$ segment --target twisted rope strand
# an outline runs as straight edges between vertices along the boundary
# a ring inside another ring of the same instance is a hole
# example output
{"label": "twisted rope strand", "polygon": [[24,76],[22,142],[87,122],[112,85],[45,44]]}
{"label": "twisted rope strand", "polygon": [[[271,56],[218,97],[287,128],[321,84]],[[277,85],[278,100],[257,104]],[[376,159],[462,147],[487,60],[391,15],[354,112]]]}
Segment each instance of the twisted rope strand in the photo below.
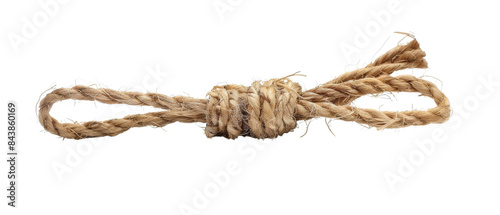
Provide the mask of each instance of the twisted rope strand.
{"label": "twisted rope strand", "polygon": [[[161,127],[174,122],[205,122],[205,116],[202,111],[206,109],[206,99],[194,99],[190,97],[179,96],[171,97],[155,93],[123,92],[108,89],[96,89],[84,86],[75,86],[72,88],[59,88],[48,94],[41,100],[39,110],[39,120],[46,130],[62,137],[74,139],[80,139],[89,137],[114,136],[120,133],[124,132],[133,127],[154,126]],[[49,112],[53,104],[66,99],[96,101],[108,104],[121,104],[151,106],[168,110],[168,111],[155,112],[143,114],[130,115],[120,119],[112,119],[100,122],[98,121],[91,121],[83,123],[59,123],[57,120],[50,116]]]}
{"label": "twisted rope strand", "polygon": [[[445,122],[450,117],[450,104],[445,95],[431,82],[410,75],[390,76],[395,71],[411,68],[427,68],[427,63],[424,58],[426,54],[420,48],[419,43],[415,39],[407,44],[394,47],[365,67],[344,74],[313,89],[302,91],[300,85],[290,80],[289,76],[278,79],[272,79],[264,82],[256,81],[250,86],[235,85],[215,86],[208,94],[209,99],[199,99],[183,96],[172,97],[156,93],[125,92],[102,88],[98,89],[84,86],[57,89],[48,94],[41,100],[39,108],[39,121],[47,131],[65,138],[77,139],[106,136],[114,136],[124,132],[133,127],[154,126],[161,127],[174,122],[206,122],[205,133],[207,137],[222,136],[232,139],[242,136],[250,136],[256,138],[275,138],[294,129],[297,125],[297,120],[306,120],[318,117],[324,117],[352,121],[381,129],[390,128],[398,128],[415,125],[422,125]],[[164,109],[164,111],[130,115],[120,119],[112,119],[104,121],[90,121],[82,123],[60,123],[49,114],[51,108],[54,103],[65,99],[96,101],[108,104],[122,104],[148,106]],[[353,107],[350,102],[364,95],[384,93],[382,92],[416,92],[434,99],[437,106],[424,111],[416,110],[395,112]]]}

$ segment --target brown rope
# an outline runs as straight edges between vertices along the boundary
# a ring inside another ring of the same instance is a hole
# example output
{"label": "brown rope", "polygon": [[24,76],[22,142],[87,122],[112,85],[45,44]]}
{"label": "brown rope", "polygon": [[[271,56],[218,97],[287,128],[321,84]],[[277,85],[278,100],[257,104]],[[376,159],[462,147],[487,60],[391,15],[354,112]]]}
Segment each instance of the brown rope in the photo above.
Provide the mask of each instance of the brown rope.
{"label": "brown rope", "polygon": [[[161,127],[174,122],[206,122],[205,133],[207,137],[222,136],[233,139],[239,136],[250,136],[256,138],[275,138],[294,129],[298,120],[306,120],[318,117],[334,118],[361,123],[381,129],[388,128],[397,128],[415,125],[425,125],[431,123],[442,123],[450,117],[450,107],[448,99],[433,83],[410,75],[390,76],[394,71],[410,68],[427,68],[427,63],[424,58],[425,54],[415,39],[405,45],[400,45],[390,50],[365,67],[344,74],[313,89],[302,91],[301,86],[289,79],[290,76],[278,79],[272,79],[264,82],[256,81],[250,86],[235,85],[215,86],[208,94],[208,99],[198,99],[182,96],[172,97],[155,93],[124,92],[101,88],[97,89],[85,86],[77,86],[57,89],[47,95],[41,100],[39,108],[39,121],[47,131],[65,138],[79,139],[92,137],[115,136],[133,127],[154,126]],[[60,123],[48,114],[54,103],[66,99],[98,101],[108,104],[121,104],[151,106],[167,110],[142,114],[130,115],[120,119],[112,119],[104,121],[91,121],[83,123]],[[418,110],[395,112],[361,108],[350,106],[351,102],[364,95],[382,93],[384,92],[417,92],[434,99],[437,106],[425,111]]]}

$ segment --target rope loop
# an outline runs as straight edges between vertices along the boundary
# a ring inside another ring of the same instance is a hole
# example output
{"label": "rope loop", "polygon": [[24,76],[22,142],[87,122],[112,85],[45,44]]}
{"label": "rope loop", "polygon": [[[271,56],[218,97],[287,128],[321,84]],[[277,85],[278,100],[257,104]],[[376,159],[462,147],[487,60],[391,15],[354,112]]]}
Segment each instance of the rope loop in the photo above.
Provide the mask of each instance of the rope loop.
{"label": "rope loop", "polygon": [[[39,121],[47,131],[65,138],[77,139],[106,136],[115,136],[133,127],[152,126],[161,127],[174,122],[206,122],[205,133],[207,137],[221,136],[232,139],[242,136],[248,136],[261,139],[275,138],[293,130],[297,125],[297,121],[321,117],[333,118],[365,124],[378,129],[395,128],[433,123],[443,123],[450,118],[450,105],[446,96],[431,82],[410,75],[390,76],[395,71],[412,68],[427,68],[425,52],[421,50],[418,41],[414,39],[407,44],[396,46],[365,67],[345,73],[334,79],[307,91],[303,91],[300,85],[290,80],[290,76],[266,81],[254,81],[251,86],[234,85],[215,86],[208,94],[208,99],[199,99],[183,96],[172,97],[156,93],[125,92],[102,88],[98,89],[84,86],[75,86],[71,88],[59,88],[46,95],[41,101],[39,107]],[[121,104],[151,106],[165,110],[150,113],[130,115],[120,119],[112,119],[104,121],[90,121],[82,123],[60,123],[49,114],[51,108],[54,103],[66,99],[96,101],[108,104]],[[393,111],[382,111],[351,106],[352,101],[364,95],[384,93],[385,92],[416,92],[435,100],[436,106],[427,110]]]}

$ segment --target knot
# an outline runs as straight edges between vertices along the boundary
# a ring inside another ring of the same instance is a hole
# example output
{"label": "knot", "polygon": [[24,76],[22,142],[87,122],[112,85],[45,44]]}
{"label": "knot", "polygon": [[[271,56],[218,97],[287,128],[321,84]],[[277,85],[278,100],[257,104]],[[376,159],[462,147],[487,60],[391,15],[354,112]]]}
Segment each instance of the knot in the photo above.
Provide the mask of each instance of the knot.
{"label": "knot", "polygon": [[288,76],[280,79],[273,79],[263,82],[257,81],[253,82],[251,86],[233,85],[215,86],[208,94],[208,100],[206,116],[206,123],[205,133],[207,137],[222,136],[233,139],[239,136],[249,136],[260,139],[269,138],[275,138],[294,129],[297,125],[295,117],[296,108],[298,100],[302,92],[299,84],[291,81]]}
{"label": "knot", "polygon": [[[147,126],[162,127],[175,122],[189,123],[198,122],[206,123],[205,133],[207,137],[221,136],[234,139],[240,136],[249,136],[260,139],[277,137],[294,129],[297,125],[297,120],[308,120],[319,117],[355,122],[379,129],[398,128],[444,122],[449,119],[451,110],[449,101],[442,91],[431,82],[411,75],[392,76],[393,72],[406,69],[419,68],[427,68],[424,51],[420,49],[419,43],[414,39],[407,44],[396,46],[366,66],[343,74],[312,89],[303,92],[300,85],[289,80],[289,76],[278,79],[272,79],[264,82],[256,81],[250,86],[234,85],[216,86],[208,94],[208,99],[198,99],[185,96],[169,96],[157,93],[128,92],[102,88],[97,89],[86,86],[75,86],[71,88],[59,88],[46,95],[39,103],[39,121],[47,131],[65,138],[78,139],[106,136],[115,136],[132,128]],[[161,109],[161,111],[130,115],[121,118],[102,121],[89,121],[81,123],[61,123],[48,113],[56,102],[68,99],[77,100],[97,101],[107,104],[120,104],[150,106]],[[437,106],[426,110],[386,111],[357,107],[351,104],[355,99],[368,95],[375,95],[387,92],[403,92],[418,93],[433,99]]]}

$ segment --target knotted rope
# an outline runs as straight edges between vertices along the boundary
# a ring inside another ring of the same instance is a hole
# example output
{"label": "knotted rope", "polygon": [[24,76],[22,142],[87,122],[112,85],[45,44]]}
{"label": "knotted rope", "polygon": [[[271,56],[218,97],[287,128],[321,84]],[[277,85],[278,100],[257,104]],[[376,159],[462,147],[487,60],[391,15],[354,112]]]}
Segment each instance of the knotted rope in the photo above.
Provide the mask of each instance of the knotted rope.
{"label": "knotted rope", "polygon": [[[395,71],[411,68],[427,68],[427,63],[424,58],[425,54],[420,48],[416,39],[406,44],[393,48],[365,67],[344,74],[313,89],[302,91],[301,86],[287,77],[260,82],[256,81],[250,86],[235,85],[215,86],[208,94],[208,99],[199,99],[183,96],[172,97],[156,93],[124,92],[101,88],[97,89],[85,86],[77,86],[57,89],[46,95],[41,101],[39,107],[39,121],[47,131],[65,138],[77,139],[106,136],[115,136],[133,127],[154,126],[161,127],[174,122],[206,122],[205,133],[207,137],[222,136],[233,139],[239,136],[249,136],[260,139],[277,137],[294,129],[298,120],[306,120],[318,117],[333,118],[365,124],[379,129],[398,128],[415,125],[425,125],[431,123],[442,123],[450,117],[450,107],[448,99],[433,83],[410,75],[390,76]],[[112,119],[104,121],[92,121],[81,123],[60,123],[49,114],[52,104],[65,99],[97,101],[108,104],[121,104],[151,106],[167,110],[142,114],[130,115],[120,119]],[[434,99],[437,106],[424,111],[416,110],[395,112],[361,108],[348,105],[354,100],[365,95],[382,93],[384,92],[417,92]]]}

